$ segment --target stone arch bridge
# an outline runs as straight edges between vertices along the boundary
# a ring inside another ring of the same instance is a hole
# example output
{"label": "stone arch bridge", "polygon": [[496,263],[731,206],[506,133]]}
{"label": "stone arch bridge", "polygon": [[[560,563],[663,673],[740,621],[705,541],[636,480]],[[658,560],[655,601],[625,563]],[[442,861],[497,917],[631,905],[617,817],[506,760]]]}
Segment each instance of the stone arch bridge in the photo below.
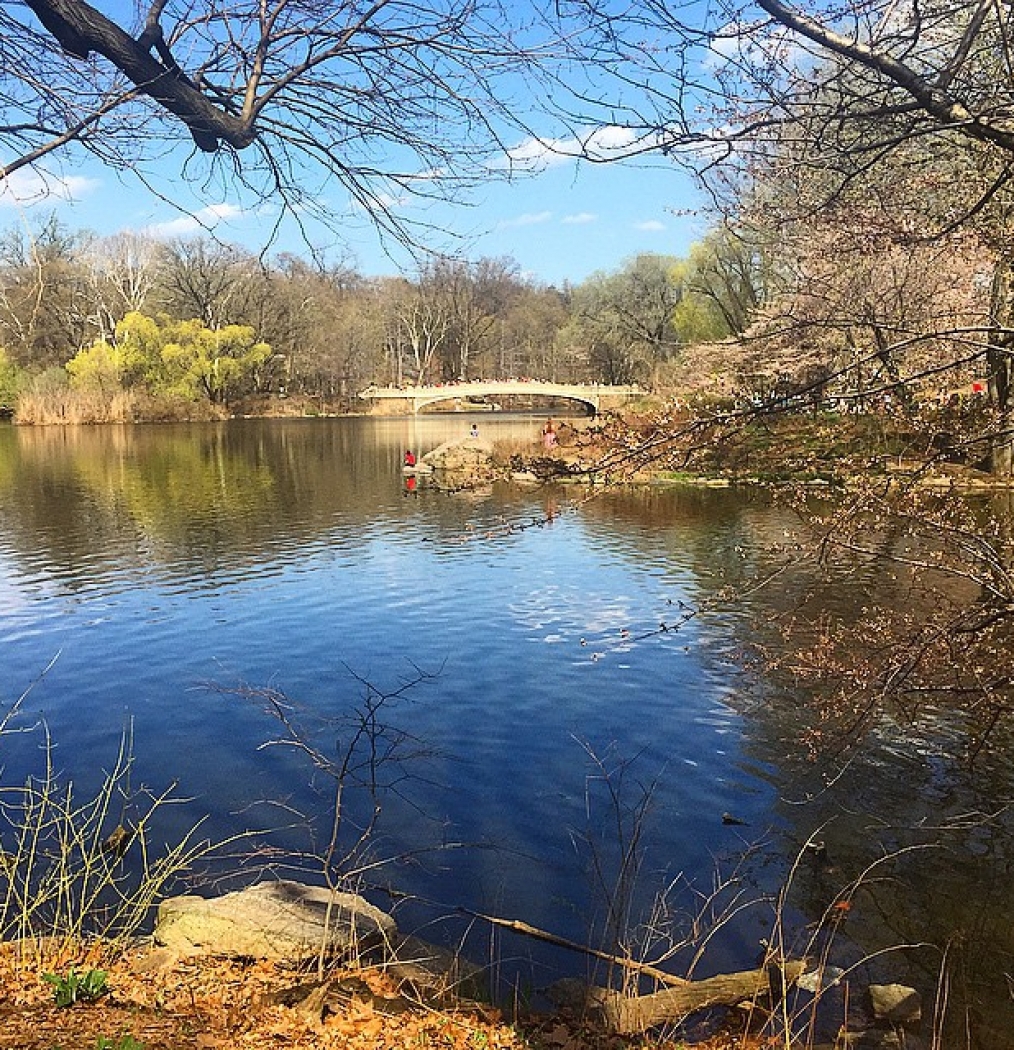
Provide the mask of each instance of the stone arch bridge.
{"label": "stone arch bridge", "polygon": [[589,406],[593,412],[614,408],[643,393],[638,386],[586,384],[563,384],[534,380],[491,380],[458,382],[448,384],[415,386],[402,388],[371,386],[359,393],[359,398],[372,401],[374,412],[389,414],[416,414],[427,405],[450,400],[463,402],[502,396],[539,397],[575,401]]}

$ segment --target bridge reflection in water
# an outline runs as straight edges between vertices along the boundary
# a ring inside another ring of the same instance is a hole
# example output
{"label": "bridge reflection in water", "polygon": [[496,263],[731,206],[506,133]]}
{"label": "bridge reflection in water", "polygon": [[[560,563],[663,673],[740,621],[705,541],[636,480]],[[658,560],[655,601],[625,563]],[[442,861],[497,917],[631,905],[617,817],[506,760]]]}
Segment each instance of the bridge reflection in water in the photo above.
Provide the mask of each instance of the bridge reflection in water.
{"label": "bridge reflection in water", "polygon": [[632,385],[563,384],[536,380],[504,380],[459,382],[450,384],[403,387],[385,387],[371,386],[359,393],[361,399],[373,401],[375,410],[391,414],[414,414],[427,405],[448,400],[471,400],[499,396],[540,397],[575,401],[589,406],[594,412],[617,407],[632,398],[644,394],[639,387]]}

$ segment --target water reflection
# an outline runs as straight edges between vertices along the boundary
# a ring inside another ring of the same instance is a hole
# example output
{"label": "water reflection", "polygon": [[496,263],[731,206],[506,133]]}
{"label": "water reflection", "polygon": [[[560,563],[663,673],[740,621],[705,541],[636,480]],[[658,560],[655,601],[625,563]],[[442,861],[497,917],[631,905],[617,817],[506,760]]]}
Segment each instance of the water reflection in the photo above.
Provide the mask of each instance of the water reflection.
{"label": "water reflection", "polygon": [[[250,571],[275,557],[296,557],[310,544],[345,544],[364,528],[385,531],[397,527],[402,516],[390,484],[403,444],[430,447],[458,433],[464,424],[458,419],[448,423],[411,420],[239,421],[226,424],[81,428],[3,428],[0,432],[0,491],[5,537],[28,571],[38,564],[70,586],[83,577],[93,581],[103,572],[120,575],[126,567],[175,575]],[[531,423],[506,421],[486,427],[493,432],[530,436]],[[454,512],[437,517],[457,530],[461,517]]]}
{"label": "water reflection", "polygon": [[[131,722],[142,780],[158,786],[176,778],[210,816],[214,834],[255,827],[273,847],[296,855],[327,812],[325,788],[290,751],[260,748],[276,731],[258,704],[201,686],[273,683],[294,700],[308,729],[334,745],[336,716],[360,699],[363,679],[393,690],[421,669],[429,676],[391,712],[429,746],[424,769],[387,803],[379,849],[411,860],[375,875],[418,896],[512,915],[581,941],[602,912],[593,856],[613,858],[600,766],[627,773],[628,791],[655,784],[643,829],[646,851],[635,905],[648,906],[656,888],[682,874],[698,888],[731,869],[762,900],[794,873],[785,915],[795,944],[834,933],[837,964],[876,955],[864,971],[881,979],[915,979],[928,994],[944,947],[958,960],[964,1005],[991,1018],[973,1021],[978,1047],[1005,1047],[987,1029],[1013,1023],[1003,977],[1011,947],[1011,769],[1002,754],[971,773],[941,759],[941,744],[963,729],[946,711],[914,733],[885,721],[861,751],[834,769],[812,763],[797,741],[810,716],[793,678],[743,664],[746,644],[775,645],[783,618],[854,613],[872,599],[901,600],[874,562],[817,575],[801,555],[804,525],[792,507],[756,494],[721,490],[610,491],[583,503],[572,490],[528,490],[507,486],[454,496],[407,482],[400,469],[405,447],[423,451],[467,431],[468,419],[450,419],[242,421],[218,425],[0,430],[0,698],[9,703],[58,655],[30,698],[51,725],[60,766],[87,785]],[[764,902],[742,913],[710,946],[700,973],[754,964],[761,938],[772,937],[773,908]],[[541,420],[481,417],[486,435],[537,447]],[[537,950],[534,981],[543,984],[553,966],[580,972],[583,963],[561,953]],[[37,761],[36,747],[11,740],[3,774],[14,778]],[[799,850],[814,835],[824,842],[823,860],[794,864]],[[838,914],[828,910],[872,864],[870,875]],[[506,941],[507,954],[533,955],[532,945]],[[937,946],[875,955],[900,943]],[[417,922],[434,914],[420,906],[402,913]],[[758,591],[747,585],[774,572],[772,584]]]}

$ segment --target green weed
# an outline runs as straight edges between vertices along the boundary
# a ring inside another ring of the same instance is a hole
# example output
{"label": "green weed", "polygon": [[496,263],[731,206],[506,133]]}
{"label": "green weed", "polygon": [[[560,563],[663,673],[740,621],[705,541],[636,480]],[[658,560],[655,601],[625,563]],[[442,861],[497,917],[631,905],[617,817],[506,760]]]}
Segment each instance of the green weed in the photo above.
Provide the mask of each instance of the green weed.
{"label": "green weed", "polygon": [[58,1007],[68,1007],[80,1001],[89,1001],[97,999],[107,991],[107,974],[104,970],[90,969],[79,975],[72,966],[66,976],[47,972],[42,975],[42,979],[53,986],[54,1001]]}

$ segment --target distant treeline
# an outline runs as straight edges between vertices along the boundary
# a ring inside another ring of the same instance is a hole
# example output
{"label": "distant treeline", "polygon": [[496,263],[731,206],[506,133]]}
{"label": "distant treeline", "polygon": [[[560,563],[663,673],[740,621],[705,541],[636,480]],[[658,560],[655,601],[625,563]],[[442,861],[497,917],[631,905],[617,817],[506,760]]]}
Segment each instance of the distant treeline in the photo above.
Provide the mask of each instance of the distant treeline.
{"label": "distant treeline", "polygon": [[522,277],[517,263],[509,258],[433,259],[412,276],[368,278],[347,267],[317,267],[291,254],[269,260],[208,238],[165,242],[134,233],[102,238],[69,230],[52,218],[30,232],[14,227],[0,238],[0,403],[23,421],[177,418],[225,412],[240,402],[268,398],[304,399],[336,411],[351,404],[356,392],[368,385],[517,377],[650,385],[659,367],[676,359],[689,343],[731,335],[749,314],[750,305],[730,302],[739,292],[714,281],[718,267],[707,268],[708,242],[686,260],[660,255],[635,256],[614,273],[596,274],[578,286],[550,287]]}

